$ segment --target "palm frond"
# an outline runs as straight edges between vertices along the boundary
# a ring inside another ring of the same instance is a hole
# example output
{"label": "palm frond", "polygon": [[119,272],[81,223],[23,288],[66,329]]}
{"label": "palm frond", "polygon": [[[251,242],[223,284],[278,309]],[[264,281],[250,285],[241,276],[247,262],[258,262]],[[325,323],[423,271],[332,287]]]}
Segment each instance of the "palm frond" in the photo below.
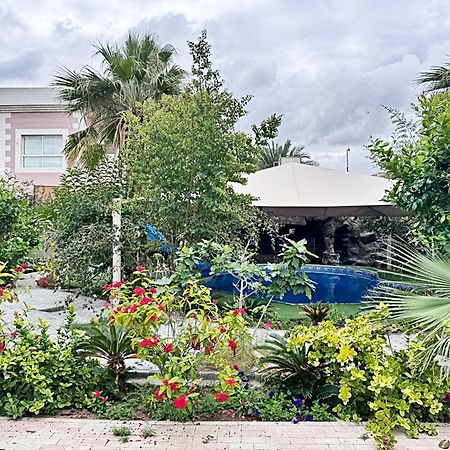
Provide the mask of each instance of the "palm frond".
{"label": "palm frond", "polygon": [[447,65],[441,66],[434,66],[429,71],[421,72],[416,80],[417,84],[426,84],[426,91],[430,92],[435,91],[444,90],[448,90],[450,87],[450,63],[445,64]]}

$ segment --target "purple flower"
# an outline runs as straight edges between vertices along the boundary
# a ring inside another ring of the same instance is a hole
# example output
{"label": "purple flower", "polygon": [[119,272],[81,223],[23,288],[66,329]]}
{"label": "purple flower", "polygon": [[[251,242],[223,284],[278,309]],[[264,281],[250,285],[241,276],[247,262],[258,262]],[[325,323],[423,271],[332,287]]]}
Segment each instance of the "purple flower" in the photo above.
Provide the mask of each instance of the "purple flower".
{"label": "purple flower", "polygon": [[305,418],[306,421],[311,421],[313,420],[313,416],[311,415],[307,415]]}
{"label": "purple flower", "polygon": [[302,399],[300,398],[302,397],[296,397],[293,401],[293,403],[296,407],[300,407],[303,403]]}
{"label": "purple flower", "polygon": [[245,374],[244,371],[240,370],[239,372],[238,370],[238,376],[240,377],[244,377]]}
{"label": "purple flower", "polygon": [[249,384],[247,383],[242,387],[246,390],[250,389],[249,388]]}
{"label": "purple flower", "polygon": [[242,381],[245,383],[248,383],[249,382],[249,378],[247,376],[243,376],[245,377],[242,377]]}
{"label": "purple flower", "polygon": [[297,412],[297,416],[302,416],[303,412],[304,411],[298,410]]}
{"label": "purple flower", "polygon": [[295,416],[292,420],[293,421],[291,422],[295,424],[299,422],[299,419],[296,417]]}
{"label": "purple flower", "polygon": [[275,394],[273,392],[269,392],[268,395],[269,398],[272,399],[274,398]]}
{"label": "purple flower", "polygon": [[253,412],[254,417],[255,416],[259,416],[260,414],[260,412],[256,407]]}

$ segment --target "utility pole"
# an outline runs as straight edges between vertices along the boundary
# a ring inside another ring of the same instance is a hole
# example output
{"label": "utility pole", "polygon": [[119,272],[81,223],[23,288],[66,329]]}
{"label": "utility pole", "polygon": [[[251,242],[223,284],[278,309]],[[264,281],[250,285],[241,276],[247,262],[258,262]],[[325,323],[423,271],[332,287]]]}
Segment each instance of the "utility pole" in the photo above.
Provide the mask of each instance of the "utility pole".
{"label": "utility pole", "polygon": [[347,148],[346,151],[346,171],[348,174],[349,170],[349,156],[350,148]]}

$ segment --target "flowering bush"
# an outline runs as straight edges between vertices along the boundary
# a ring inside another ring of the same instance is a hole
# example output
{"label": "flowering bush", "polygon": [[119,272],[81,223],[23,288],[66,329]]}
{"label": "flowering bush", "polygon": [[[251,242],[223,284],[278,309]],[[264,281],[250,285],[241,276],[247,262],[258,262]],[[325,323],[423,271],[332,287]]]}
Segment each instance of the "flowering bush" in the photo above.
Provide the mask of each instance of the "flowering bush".
{"label": "flowering bush", "polygon": [[151,279],[147,278],[146,273],[140,268],[135,273],[136,278],[130,282],[120,282],[113,285],[106,285],[105,289],[110,292],[112,307],[110,321],[122,325],[132,333],[133,338],[132,342],[138,356],[159,366],[160,374],[157,378],[160,384],[155,390],[154,395],[158,401],[172,401],[175,408],[183,410],[192,408],[192,400],[198,395],[197,390],[199,378],[198,367],[201,362],[211,365],[218,370],[218,375],[215,398],[219,402],[226,402],[228,398],[241,388],[241,380],[237,375],[236,369],[229,362],[229,356],[235,356],[240,346],[251,339],[246,330],[246,311],[240,307],[221,316],[216,303],[211,298],[209,289],[194,282],[186,285],[181,295],[176,294],[174,289],[167,287],[156,289]]}
{"label": "flowering bush", "polygon": [[16,418],[28,414],[50,413],[58,409],[70,406],[82,407],[93,406],[98,400],[92,394],[100,383],[101,369],[96,361],[88,361],[76,354],[75,345],[78,338],[76,332],[69,331],[69,325],[73,320],[74,314],[72,309],[69,315],[70,319],[67,327],[60,329],[55,340],[50,337],[47,322],[40,320],[37,326],[30,323],[21,315],[16,315],[12,331],[0,326],[0,414]]}
{"label": "flowering bush", "polygon": [[440,379],[439,366],[431,366],[425,373],[420,373],[414,365],[415,354],[422,348],[419,342],[412,342],[407,351],[391,352],[387,351],[386,346],[384,318],[386,319],[387,311],[382,305],[378,313],[346,320],[344,326],[338,327],[329,321],[324,321],[315,326],[300,326],[294,329],[289,339],[289,345],[293,348],[308,347],[308,362],[312,367],[324,367],[327,382],[339,386],[339,403],[332,409],[341,419],[357,421],[368,418],[368,428],[372,433],[381,449],[392,449],[395,442],[393,431],[395,427],[403,427],[409,437],[417,437],[420,431],[434,432],[432,427],[421,425],[426,421],[435,421],[444,407],[443,400],[449,389],[448,381]]}

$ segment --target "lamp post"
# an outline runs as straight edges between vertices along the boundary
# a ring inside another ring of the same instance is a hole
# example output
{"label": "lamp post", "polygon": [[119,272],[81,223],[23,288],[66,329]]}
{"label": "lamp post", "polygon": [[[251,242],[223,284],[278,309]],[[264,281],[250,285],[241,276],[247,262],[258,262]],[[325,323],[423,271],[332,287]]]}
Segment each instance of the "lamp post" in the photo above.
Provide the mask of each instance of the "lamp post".
{"label": "lamp post", "polygon": [[349,170],[349,156],[350,148],[347,148],[346,151],[346,171],[348,174]]}

